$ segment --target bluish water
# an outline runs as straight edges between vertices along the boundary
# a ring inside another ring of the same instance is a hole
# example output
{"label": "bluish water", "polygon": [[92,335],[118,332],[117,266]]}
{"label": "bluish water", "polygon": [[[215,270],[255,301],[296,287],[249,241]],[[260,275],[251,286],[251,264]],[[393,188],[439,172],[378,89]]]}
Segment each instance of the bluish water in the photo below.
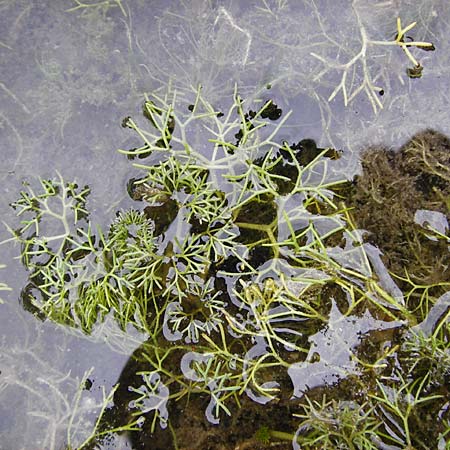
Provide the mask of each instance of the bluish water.
{"label": "bluish water", "polygon": [[[418,130],[428,127],[450,134],[448,25],[449,3],[443,1],[361,2],[307,1],[275,2],[206,1],[180,2],[130,0],[81,3],[72,0],[54,1],[1,0],[0,4],[0,181],[0,217],[6,224],[16,224],[15,213],[8,205],[17,199],[23,180],[35,185],[38,177],[53,178],[58,171],[66,180],[76,179],[79,184],[91,186],[88,204],[93,224],[108,225],[118,210],[131,206],[125,185],[134,172],[128,160],[115,150],[141,145],[139,139],[120,126],[124,116],[139,115],[144,93],[165,91],[168,85],[182,93],[191,93],[201,84],[206,98],[220,109],[229,103],[235,84],[243,98],[267,100],[272,97],[284,111],[293,110],[284,130],[285,138],[313,138],[322,146],[334,146],[356,156],[347,159],[345,170],[350,178],[358,169],[357,153],[364,146],[377,143],[398,147]],[[108,391],[115,384],[129,356],[146,337],[137,335],[125,338],[119,329],[101,330],[91,340],[49,322],[41,322],[23,309],[18,299],[27,276],[18,258],[21,249],[9,243],[0,246],[1,279],[13,289],[0,293],[6,304],[0,305],[0,449],[60,449],[70,441],[78,446],[92,427],[98,413],[102,386]],[[405,25],[417,20],[417,25],[408,32],[416,40],[434,42],[436,52],[412,51],[424,67],[422,79],[409,79],[405,69],[412,64],[399,46],[378,46],[375,42],[395,39],[397,16]],[[77,392],[86,372],[95,384],[77,403]],[[0,227],[0,241],[11,237],[5,227]],[[344,89],[337,89],[345,75],[345,95],[348,104],[344,106]],[[351,62],[363,47],[365,54]]]}

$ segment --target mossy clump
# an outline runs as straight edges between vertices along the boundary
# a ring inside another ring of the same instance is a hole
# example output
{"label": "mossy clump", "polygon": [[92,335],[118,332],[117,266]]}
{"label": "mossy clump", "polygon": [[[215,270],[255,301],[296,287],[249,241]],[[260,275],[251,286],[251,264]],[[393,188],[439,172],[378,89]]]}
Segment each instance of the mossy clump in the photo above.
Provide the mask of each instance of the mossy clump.
{"label": "mossy clump", "polygon": [[396,280],[405,293],[415,286],[433,286],[433,294],[437,297],[447,291],[450,284],[450,255],[448,251],[448,240],[441,236],[433,237],[430,231],[416,220],[416,211],[427,210],[441,214],[450,221],[450,140],[440,133],[432,130],[426,130],[417,134],[398,150],[375,147],[368,148],[362,155],[363,173],[356,180],[346,200],[346,205],[352,209],[351,213],[358,227],[368,231],[365,239],[380,248],[385,266],[396,276]]}

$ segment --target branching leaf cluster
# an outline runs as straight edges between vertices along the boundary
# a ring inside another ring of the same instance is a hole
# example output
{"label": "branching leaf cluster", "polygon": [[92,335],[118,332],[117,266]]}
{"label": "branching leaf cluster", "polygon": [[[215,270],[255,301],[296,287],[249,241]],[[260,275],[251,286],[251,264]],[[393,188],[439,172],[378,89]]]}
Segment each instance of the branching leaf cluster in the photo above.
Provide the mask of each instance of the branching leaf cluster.
{"label": "branching leaf cluster", "polygon": [[[111,313],[123,329],[134,327],[148,336],[141,353],[146,369],[141,373],[144,384],[130,388],[137,396],[131,405],[137,415],[152,416],[152,426],[167,424],[166,402],[199,394],[211,398],[205,413],[210,421],[217,424],[222,414],[230,414],[243,393],[262,404],[280,396],[280,381],[294,362],[305,361],[310,349],[309,338],[327,324],[332,306],[338,303],[344,316],[360,315],[369,309],[373,317],[415,323],[415,317],[406,309],[403,297],[391,287],[389,275],[376,267],[376,258],[354,225],[345,204],[340,203],[337,192],[346,179],[336,170],[335,151],[321,148],[311,155],[301,146],[278,141],[288,114],[274,124],[264,112],[274,106],[270,100],[251,113],[236,91],[230,109],[218,111],[204,99],[199,88],[192,104],[174,92],[145,99],[142,125],[127,116],[122,125],[135,131],[144,143],[139,149],[122,150],[142,173],[129,183],[130,194],[138,206],[119,213],[106,232],[93,228],[88,219],[86,202],[89,190],[63,180],[41,180],[40,190],[28,187],[13,205],[22,221],[12,238],[20,244],[22,260],[30,273],[29,282],[22,295],[23,303],[40,317],[82,329],[87,335]],[[362,423],[371,408],[362,413],[349,408],[342,411]],[[378,427],[371,419],[365,424],[369,434]]]}
{"label": "branching leaf cluster", "polygon": [[339,82],[327,100],[332,101],[341,91],[346,106],[350,103],[361,93],[365,93],[375,113],[384,107],[379,96],[384,94],[384,89],[379,84],[380,74],[373,76],[368,56],[372,47],[400,47],[413,65],[405,70],[409,78],[418,78],[422,76],[423,67],[410,50],[414,48],[429,51],[436,50],[432,42],[416,41],[406,34],[416,26],[417,22],[413,22],[403,28],[400,16],[397,18],[396,25],[397,29],[394,40],[375,40],[370,38],[356,7],[354,9],[359,29],[361,45],[359,51],[345,62],[335,61],[330,60],[315,52],[311,52],[311,56],[324,63],[324,68],[313,79],[317,81],[330,71],[336,71],[341,74]]}

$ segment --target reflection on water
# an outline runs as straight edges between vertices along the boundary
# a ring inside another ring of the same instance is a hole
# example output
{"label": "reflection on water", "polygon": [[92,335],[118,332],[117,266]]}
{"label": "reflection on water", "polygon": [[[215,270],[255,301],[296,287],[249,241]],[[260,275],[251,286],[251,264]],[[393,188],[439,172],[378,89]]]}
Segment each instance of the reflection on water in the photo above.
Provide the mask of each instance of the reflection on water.
{"label": "reflection on water", "polygon": [[[417,134],[416,123],[449,133],[446,80],[448,69],[446,2],[419,5],[414,2],[349,3],[347,8],[332,2],[193,2],[189,4],[129,1],[38,3],[15,0],[0,3],[0,51],[2,55],[0,137],[3,158],[0,167],[2,220],[14,229],[21,245],[13,245],[8,229],[2,229],[1,278],[13,291],[2,290],[0,377],[0,448],[71,448],[95,446],[96,434],[115,427],[140,428],[100,443],[105,448],[296,448],[314,448],[313,439],[333,449],[343,438],[366,448],[444,448],[449,434],[448,399],[448,223],[449,209],[448,138],[432,130]],[[33,190],[13,210],[7,205],[18,200],[25,179]],[[412,61],[420,62],[422,79],[407,77]],[[115,150],[132,149],[141,156],[130,162]],[[433,42],[438,50],[429,53],[413,42]],[[114,407],[103,410],[115,384]],[[371,144],[360,161],[356,154],[367,142]],[[401,39],[398,27],[414,23]],[[336,424],[359,423],[354,432]],[[145,92],[151,100],[139,114]],[[87,184],[91,192],[86,200],[80,193]],[[236,85],[243,102],[232,97]],[[398,151],[372,146],[381,143]],[[89,211],[90,227],[82,209]],[[120,127],[121,122],[138,133]]]}

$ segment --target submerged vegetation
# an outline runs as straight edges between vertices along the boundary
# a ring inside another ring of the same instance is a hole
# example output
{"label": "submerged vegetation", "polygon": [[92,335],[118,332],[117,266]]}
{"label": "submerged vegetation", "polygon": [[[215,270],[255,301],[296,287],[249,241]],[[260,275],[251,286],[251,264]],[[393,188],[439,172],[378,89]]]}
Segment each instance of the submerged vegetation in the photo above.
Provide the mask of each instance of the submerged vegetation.
{"label": "submerged vegetation", "polygon": [[[129,430],[134,448],[241,448],[334,448],[445,449],[450,435],[449,384],[450,376],[448,238],[449,192],[448,156],[439,151],[449,143],[431,131],[418,136],[398,153],[373,150],[363,159],[364,175],[353,181],[344,176],[346,154],[329,148],[320,150],[309,138],[290,144],[281,138],[287,116],[270,100],[251,110],[236,92],[229,108],[218,111],[197,91],[193,100],[173,92],[145,99],[142,119],[124,118],[123,126],[136,132],[143,146],[124,151],[138,172],[128,183],[128,192],[136,207],[119,212],[106,231],[89,222],[88,199],[89,189],[63,179],[41,180],[37,187],[27,186],[13,206],[22,222],[10,231],[20,245],[22,262],[29,271],[29,282],[20,295],[24,307],[38,317],[81,330],[87,337],[111,315],[125,332],[133,328],[146,335],[146,341],[133,353],[114,393],[114,408],[103,409],[97,424],[98,433],[80,446],[90,448],[110,430]],[[397,204],[401,192],[421,199],[419,218],[409,211],[413,200]],[[400,182],[391,161],[399,159],[405,179]]]}
{"label": "submerged vegetation", "polygon": [[[384,107],[379,97],[384,94],[384,88],[376,84],[380,74],[373,77],[368,67],[366,56],[368,48],[380,46],[399,46],[406,55],[412,66],[407,68],[406,72],[409,78],[421,78],[424,66],[411,54],[410,48],[416,48],[428,51],[435,51],[434,44],[430,42],[416,41],[410,36],[406,34],[416,26],[416,21],[402,28],[401,18],[397,17],[396,25],[397,29],[394,40],[390,41],[370,39],[356,8],[354,9],[360,29],[361,47],[359,52],[357,53],[345,63],[330,61],[318,54],[311,52],[312,56],[323,63],[325,67],[314,79],[318,80],[330,70],[335,70],[342,73],[341,80],[329,97],[327,101],[331,101],[341,90],[343,97],[345,106],[347,106],[356,96],[362,92],[366,94],[370,102],[375,113]],[[363,80],[360,85],[355,87],[353,77],[358,70],[361,70]],[[362,69],[358,69],[358,64],[361,64]]]}
{"label": "submerged vegetation", "polygon": [[[0,291],[5,291],[10,290],[12,289],[8,287],[8,285],[2,282],[0,282]],[[0,269],[4,268],[6,266],[1,264],[0,265]],[[0,297],[0,304],[4,302],[3,301]]]}

